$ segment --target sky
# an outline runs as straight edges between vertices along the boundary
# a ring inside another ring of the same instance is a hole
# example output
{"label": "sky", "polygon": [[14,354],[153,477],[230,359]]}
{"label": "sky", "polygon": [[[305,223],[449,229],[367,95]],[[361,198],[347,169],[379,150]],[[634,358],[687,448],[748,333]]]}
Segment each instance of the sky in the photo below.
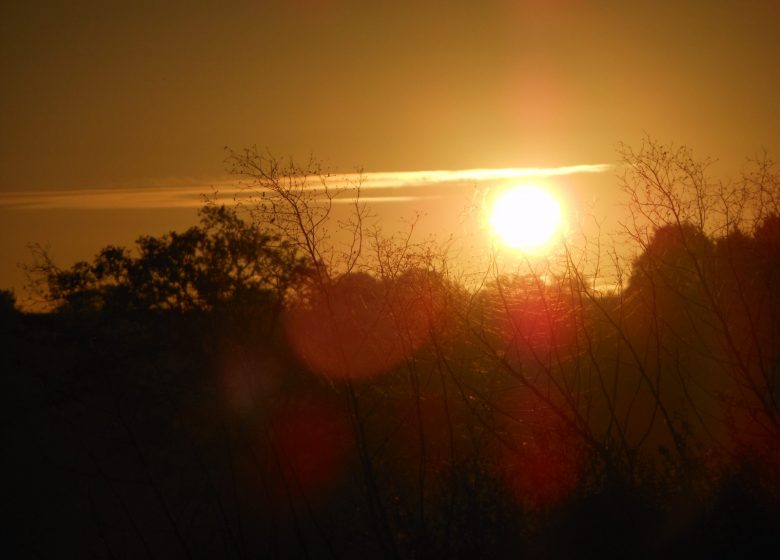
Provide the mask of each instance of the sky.
{"label": "sky", "polygon": [[[16,263],[28,261],[27,243],[46,244],[61,265],[88,258],[105,243],[129,245],[136,236],[183,228],[195,221],[194,193],[233,189],[225,167],[226,147],[239,150],[254,144],[279,156],[318,157],[331,172],[349,173],[359,169],[400,183],[393,193],[377,193],[376,207],[390,219],[415,211],[424,202],[435,229],[451,230],[444,216],[458,205],[435,202],[454,189],[441,178],[410,184],[408,173],[441,171],[566,168],[603,165],[597,173],[574,171],[559,176],[582,199],[601,199],[605,213],[616,197],[616,143],[636,145],[647,135],[663,142],[689,145],[698,155],[718,158],[718,173],[735,177],[746,159],[764,150],[780,158],[780,2],[647,2],[555,0],[441,2],[296,0],[273,2],[5,2],[0,11],[0,287],[22,291],[24,276]],[[489,175],[469,179],[471,187],[492,180]],[[418,188],[414,197],[402,188]]]}

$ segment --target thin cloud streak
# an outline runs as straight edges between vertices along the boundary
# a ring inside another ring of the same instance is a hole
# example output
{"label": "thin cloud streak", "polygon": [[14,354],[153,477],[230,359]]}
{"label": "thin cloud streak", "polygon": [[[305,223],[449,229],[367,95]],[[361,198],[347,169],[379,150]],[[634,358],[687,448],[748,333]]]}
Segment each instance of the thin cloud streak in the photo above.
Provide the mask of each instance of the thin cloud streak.
{"label": "thin cloud streak", "polygon": [[[388,195],[370,191],[441,186],[492,185],[518,179],[553,177],[587,173],[604,173],[613,167],[607,164],[589,164],[547,168],[506,168],[416,171],[333,174],[322,177],[300,177],[297,183],[302,190],[324,192],[323,180],[335,195],[334,203],[354,203],[356,188],[360,186],[360,200],[373,204],[413,201],[447,196],[446,190],[418,195]],[[246,199],[261,192],[250,178],[242,180],[230,179],[217,182],[173,186],[150,186],[123,188],[58,191],[14,192],[0,194],[0,206],[36,210],[69,209],[79,210],[196,208],[202,206],[205,196],[214,195],[218,201]]]}
{"label": "thin cloud streak", "polygon": [[[353,204],[358,201],[360,202],[373,204],[378,203],[395,203],[414,202],[424,200],[431,200],[444,198],[447,195],[443,195],[438,195],[399,196],[365,196],[361,195],[359,199],[352,197],[344,197],[331,199],[331,202],[337,204]],[[320,198],[319,200],[325,203],[328,199],[324,198]]]}
{"label": "thin cloud streak", "polygon": [[[483,168],[460,170],[442,170],[398,172],[379,172],[363,174],[364,180],[360,187],[365,188],[391,188],[428,185],[444,183],[478,183],[490,181],[498,181],[527,178],[538,178],[560,176],[584,173],[602,173],[608,171],[612,166],[608,164],[584,164],[570,166],[543,168],[532,167],[522,168]],[[359,174],[345,175],[353,185],[361,179]]]}

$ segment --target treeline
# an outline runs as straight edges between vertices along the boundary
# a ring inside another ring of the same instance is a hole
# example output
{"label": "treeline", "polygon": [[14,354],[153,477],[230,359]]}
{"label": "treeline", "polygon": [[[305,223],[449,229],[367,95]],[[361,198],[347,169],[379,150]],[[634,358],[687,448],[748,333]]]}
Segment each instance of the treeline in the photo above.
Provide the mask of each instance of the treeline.
{"label": "treeline", "polygon": [[[359,196],[359,185],[334,189],[316,166],[285,165],[251,150],[232,154],[232,164],[256,196],[233,208],[206,202],[199,225],[181,233],[139,239],[133,251],[109,246],[89,261],[61,270],[39,249],[29,271],[48,313],[20,313],[7,291],[0,302],[8,509],[14,514],[10,540],[21,555],[124,557],[541,557],[754,556],[776,548],[780,515],[780,183],[770,160],[761,160],[736,183],[714,182],[688,151],[647,142],[637,150],[621,147],[626,214],[622,253],[566,245],[540,267],[505,272],[491,262],[479,282],[463,283],[445,248],[410,242],[408,236],[383,237],[358,197],[350,220],[334,225],[331,205],[338,196]],[[610,289],[594,287],[608,276]],[[626,246],[637,256],[624,261]]]}

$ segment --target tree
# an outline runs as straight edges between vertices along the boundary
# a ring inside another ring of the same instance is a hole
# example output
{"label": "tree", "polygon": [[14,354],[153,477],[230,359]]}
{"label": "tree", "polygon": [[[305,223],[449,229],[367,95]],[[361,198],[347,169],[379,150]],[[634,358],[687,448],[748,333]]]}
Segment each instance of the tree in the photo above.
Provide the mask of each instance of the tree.
{"label": "tree", "polygon": [[[524,542],[536,556],[580,549],[545,541],[581,536],[577,542],[612,552],[643,549],[671,526],[662,516],[683,499],[707,520],[726,479],[746,458],[760,466],[754,487],[771,497],[780,477],[777,428],[779,322],[780,218],[776,211],[778,182],[767,164],[732,185],[714,181],[690,152],[648,142],[637,150],[624,149],[627,210],[624,234],[634,252],[624,260],[612,250],[620,282],[609,292],[597,289],[597,279],[573,246],[507,273],[493,261],[476,282],[458,282],[445,246],[413,241],[412,229],[385,236],[360,198],[360,186],[323,174],[316,163],[299,166],[248,150],[229,156],[247,191],[235,208],[206,204],[199,225],[183,232],[141,237],[133,250],[107,246],[92,259],[62,271],[41,251],[34,271],[57,314],[19,322],[34,326],[8,343],[8,363],[17,364],[16,347],[28,348],[43,361],[17,377],[45,391],[50,382],[66,420],[46,429],[72,430],[86,465],[131,496],[123,515],[99,485],[89,507],[111,511],[119,536],[107,526],[99,533],[109,551],[132,530],[140,542],[155,534],[148,556],[175,540],[186,555],[194,550],[239,557],[275,555],[425,557],[514,555]],[[134,497],[149,489],[170,530],[169,537],[132,517],[149,506]],[[338,196],[348,200],[351,214],[333,213]],[[629,536],[614,541],[614,523]]]}
{"label": "tree", "polygon": [[10,315],[16,313],[18,310],[16,304],[16,298],[15,293],[11,290],[4,289],[0,289],[0,316]]}
{"label": "tree", "polygon": [[738,181],[716,181],[708,175],[709,161],[696,161],[688,148],[666,147],[648,139],[638,150],[620,148],[626,168],[622,183],[630,218],[626,223],[626,233],[641,250],[634,267],[627,294],[634,319],[633,338],[648,341],[659,385],[676,386],[677,392],[661,396],[662,400],[678,402],[679,431],[689,421],[721,445],[731,449],[760,441],[763,449],[775,448],[780,438],[780,411],[777,396],[778,362],[776,341],[780,339],[780,318],[776,294],[780,184],[773,161],[765,157],[753,163]]}
{"label": "tree", "polygon": [[223,309],[227,306],[246,311],[271,306],[279,308],[287,293],[308,270],[307,260],[287,241],[241,219],[236,209],[209,202],[200,211],[201,223],[181,233],[171,232],[158,237],[142,236],[137,240],[135,255],[125,248],[109,246],[101,250],[91,262],[79,262],[64,270],[57,267],[43,250],[37,249],[35,263],[28,270],[41,289],[45,300],[61,311],[85,312],[90,311],[213,311]]}

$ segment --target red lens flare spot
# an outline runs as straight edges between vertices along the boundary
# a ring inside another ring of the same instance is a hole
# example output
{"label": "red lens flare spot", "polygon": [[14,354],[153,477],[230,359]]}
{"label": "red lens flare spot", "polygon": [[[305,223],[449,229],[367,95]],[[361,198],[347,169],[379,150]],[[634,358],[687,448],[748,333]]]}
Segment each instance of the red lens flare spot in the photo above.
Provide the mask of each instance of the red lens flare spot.
{"label": "red lens flare spot", "polygon": [[525,277],[501,279],[501,286],[496,288],[490,304],[493,310],[493,319],[506,341],[511,342],[519,356],[529,356],[534,359],[552,352],[569,355],[576,339],[578,326],[581,322],[578,312],[578,304],[574,300],[570,287],[563,284],[548,284],[539,278]]}
{"label": "red lens flare spot", "polygon": [[501,455],[502,468],[501,473],[505,483],[513,493],[518,502],[531,509],[555,507],[577,487],[580,479],[582,450],[581,442],[566,424],[552,409],[550,405],[532,394],[518,391],[513,403],[508,404],[508,411],[516,420],[507,427],[509,444],[503,447]]}
{"label": "red lens flare spot", "polygon": [[351,446],[351,436],[347,420],[338,408],[327,402],[311,400],[291,402],[277,412],[272,423],[271,444],[272,462],[282,479],[274,491],[289,496],[300,496],[311,497],[326,490],[342,471]]}
{"label": "red lens flare spot", "polygon": [[394,281],[379,281],[367,274],[358,273],[342,276],[332,285],[315,291],[304,301],[288,310],[285,316],[285,332],[293,351],[313,372],[335,379],[355,379],[368,378],[390,371],[412,355],[427,338],[443,307],[443,290],[431,295],[415,276],[407,274]]}

